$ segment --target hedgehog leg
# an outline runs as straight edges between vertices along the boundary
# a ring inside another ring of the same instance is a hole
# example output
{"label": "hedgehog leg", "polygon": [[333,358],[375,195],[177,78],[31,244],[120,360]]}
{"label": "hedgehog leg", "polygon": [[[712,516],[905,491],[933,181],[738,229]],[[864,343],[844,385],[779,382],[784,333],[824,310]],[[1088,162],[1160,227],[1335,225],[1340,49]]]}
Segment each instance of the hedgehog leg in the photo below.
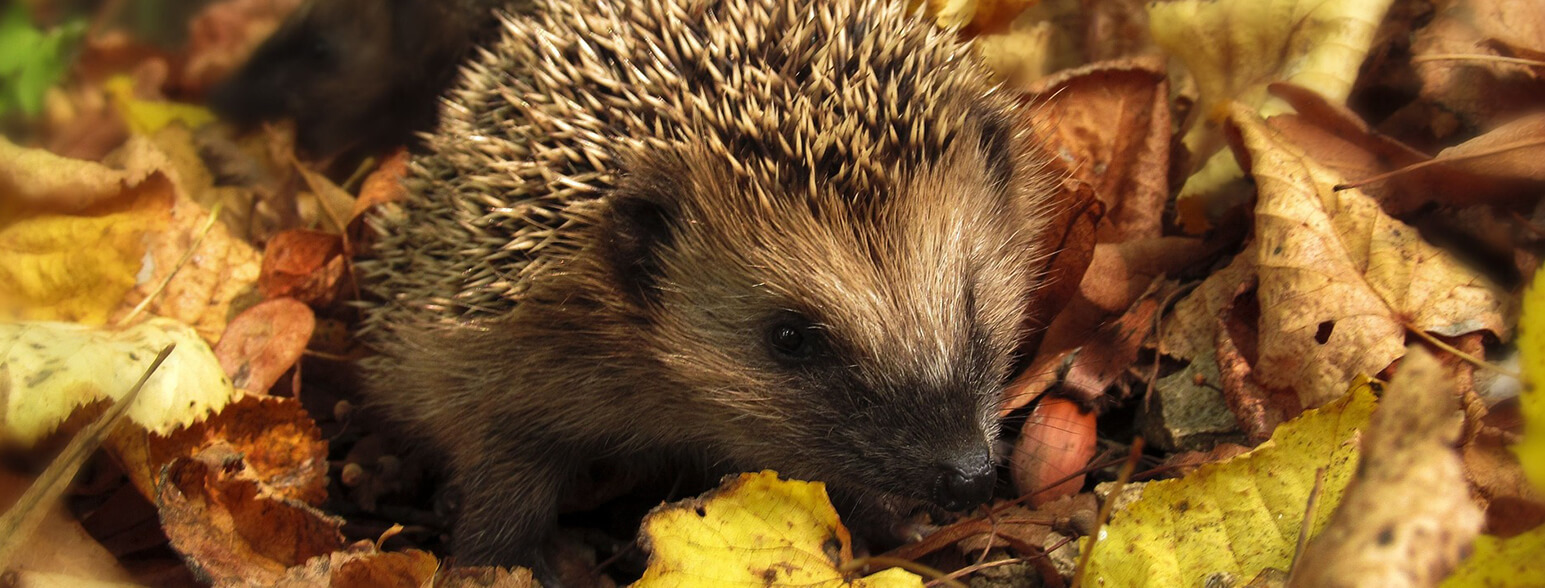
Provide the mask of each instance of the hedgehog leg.
{"label": "hedgehog leg", "polygon": [[542,585],[558,585],[556,576],[544,556],[543,548],[555,525],[559,497],[575,475],[575,464],[582,461],[576,453],[561,451],[559,444],[499,439],[490,442],[481,456],[471,456],[455,470],[453,481],[462,494],[462,505],[453,534],[453,549],[458,565],[523,566],[531,568]]}

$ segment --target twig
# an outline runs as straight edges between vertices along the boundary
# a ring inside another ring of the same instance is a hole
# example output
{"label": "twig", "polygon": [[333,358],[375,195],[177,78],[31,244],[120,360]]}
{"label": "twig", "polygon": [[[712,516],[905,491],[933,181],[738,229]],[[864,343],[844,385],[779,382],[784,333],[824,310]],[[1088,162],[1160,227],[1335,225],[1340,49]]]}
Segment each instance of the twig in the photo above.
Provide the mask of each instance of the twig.
{"label": "twig", "polygon": [[1440,61],[1461,61],[1494,62],[1539,67],[1545,67],[1545,62],[1531,59],[1481,54],[1429,54],[1431,55],[1415,56],[1410,59],[1411,64]]}
{"label": "twig", "polygon": [[1419,328],[1409,324],[1405,325],[1406,329],[1431,344],[1468,362],[1477,367],[1490,370],[1522,381],[1523,375],[1469,354],[1446,343]]}
{"label": "twig", "polygon": [[1291,586],[1293,578],[1299,572],[1303,554],[1309,540],[1309,536],[1317,506],[1322,493],[1326,471],[1325,467],[1316,468],[1315,482],[1307,501],[1295,550],[1286,585]]}
{"label": "twig", "polygon": [[19,547],[29,540],[43,520],[51,505],[63,494],[83,464],[127,413],[148,380],[169,356],[175,347],[174,343],[163,348],[133,387],[84,430],[78,433],[10,509],[0,519],[0,571],[8,569]]}
{"label": "twig", "polygon": [[167,287],[176,275],[191,259],[218,219],[223,203],[217,203],[211,210],[207,219],[200,228],[194,240],[178,261],[160,283],[153,289],[127,314],[116,323],[121,326],[129,324],[139,314]]}
{"label": "twig", "polygon": [[1359,187],[1431,166],[1483,158],[1519,149],[1537,147],[1545,145],[1545,138],[1531,138],[1523,140],[1510,142],[1473,153],[1441,159],[1437,158],[1431,159],[1355,181],[1336,185],[1332,189],[1338,191]]}
{"label": "twig", "polygon": [[1112,487],[1107,499],[1100,509],[1096,525],[1089,535],[1090,540],[1080,557],[1071,586],[1075,588],[1081,588],[1088,563],[1098,540],[1101,530],[1110,517],[1114,507],[1140,458],[1144,442],[1142,437],[1136,437],[1132,445],[1130,454]]}

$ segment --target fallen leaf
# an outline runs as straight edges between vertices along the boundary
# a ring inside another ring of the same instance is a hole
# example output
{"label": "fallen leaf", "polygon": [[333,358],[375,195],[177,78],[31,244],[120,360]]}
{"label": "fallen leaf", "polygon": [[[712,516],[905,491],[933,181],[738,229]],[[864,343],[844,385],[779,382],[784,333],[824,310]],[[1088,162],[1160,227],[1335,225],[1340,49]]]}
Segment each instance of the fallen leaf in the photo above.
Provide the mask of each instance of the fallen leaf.
{"label": "fallen leaf", "polygon": [[[30,154],[22,162],[43,163],[57,168],[46,172],[4,174],[19,181],[33,179],[43,183],[33,196],[58,195],[63,206],[52,205],[53,198],[39,198],[30,202],[13,201],[0,194],[0,261],[0,311],[14,320],[67,320],[91,325],[156,314],[193,325],[207,340],[218,340],[234,302],[249,291],[257,275],[257,254],[250,246],[231,237],[223,226],[204,227],[209,214],[180,194],[166,157],[147,139],[135,136],[103,165]],[[85,171],[86,183],[57,182],[59,175]],[[132,308],[154,293],[155,297],[137,315]],[[109,195],[114,178],[123,183],[122,190]],[[70,197],[67,189],[86,189],[86,194]]]}
{"label": "fallen leaf", "polygon": [[1545,384],[1545,271],[1536,272],[1533,282],[1524,294],[1517,341],[1520,357],[1520,364],[1527,384],[1519,397],[1519,412],[1524,421],[1524,435],[1514,448],[1526,476],[1538,490],[1545,494],[1545,391],[1541,391]]}
{"label": "fallen leaf", "polygon": [[[50,206],[53,199],[24,203],[6,198],[0,204],[0,254],[0,310],[11,320],[63,320],[96,325],[105,323],[137,281],[143,257],[148,250],[147,235],[165,230],[174,198],[171,183],[161,174],[145,176],[109,196],[98,189],[111,187],[114,174],[109,167],[42,156],[13,160],[19,167],[30,162],[48,164],[53,169],[30,174],[11,176],[19,180],[42,179],[83,170],[92,190],[76,198],[64,197],[61,207]],[[63,182],[46,182],[52,185],[38,192],[58,194],[73,187]],[[118,176],[127,179],[138,174]]]}
{"label": "fallen leaf", "polygon": [[265,495],[313,505],[321,504],[327,493],[327,446],[315,422],[294,398],[245,395],[202,422],[166,433],[148,435],[138,431],[121,431],[109,441],[109,447],[121,463],[131,482],[147,497],[154,497],[159,477],[166,466],[177,459],[198,457],[201,453],[216,451],[242,456],[240,472],[223,472],[222,475],[254,483]]}
{"label": "fallen leaf", "polygon": [[167,126],[175,123],[184,125],[189,128],[196,128],[216,121],[215,115],[204,107],[161,100],[147,100],[135,96],[133,79],[126,75],[117,75],[104,82],[104,88],[112,98],[112,102],[133,134],[150,135]]}
{"label": "fallen leaf", "polygon": [[1332,398],[1358,374],[1377,374],[1404,353],[1404,330],[1412,328],[1452,337],[1482,329],[1506,338],[1508,297],[1481,275],[1424,241],[1417,231],[1385,215],[1377,204],[1356,190],[1332,190],[1342,180],[1263,124],[1254,113],[1241,106],[1234,112],[1260,193],[1256,211],[1256,242],[1252,245],[1257,259],[1260,345],[1254,376],[1257,381],[1294,389],[1305,406],[1317,406]]}
{"label": "fallen leaf", "polygon": [[55,429],[79,407],[107,398],[116,399],[128,390],[122,383],[136,381],[156,354],[170,342],[177,346],[172,355],[146,384],[137,402],[128,411],[129,420],[148,430],[164,434],[200,420],[222,408],[236,396],[209,346],[187,326],[167,319],[153,319],[134,327],[113,331],[60,323],[22,323],[0,324],[0,415],[0,433],[6,441],[29,445]]}
{"label": "fallen leaf", "polygon": [[1482,526],[1482,511],[1471,501],[1460,459],[1454,448],[1459,436],[1462,414],[1457,407],[1455,383],[1442,365],[1421,347],[1413,347],[1405,356],[1362,437],[1360,463],[1329,523],[1308,545],[1295,567],[1290,586],[1434,586],[1456,566]]}
{"label": "fallen leaf", "polygon": [[1480,175],[1545,181],[1545,112],[1524,116],[1501,125],[1479,137],[1441,151],[1433,160],[1433,164],[1461,170]]}
{"label": "fallen leaf", "polygon": [[1469,129],[1482,129],[1537,108],[1545,83],[1537,67],[1508,62],[1498,58],[1514,57],[1506,47],[1539,28],[1545,12],[1538,3],[1506,0],[1443,0],[1435,3],[1436,13],[1430,22],[1415,33],[1411,48],[1413,67],[1421,85],[1420,97],[1440,106],[1443,112],[1457,116],[1461,124]]}
{"label": "fallen leaf", "polygon": [[1241,170],[1223,146],[1222,126],[1230,115],[1230,104],[1238,102],[1266,117],[1288,111],[1287,104],[1268,95],[1267,86],[1273,82],[1287,82],[1308,88],[1334,103],[1344,103],[1391,0],[1328,2],[1312,0],[1183,0],[1149,3],[1148,14],[1156,44],[1182,61],[1195,79],[1200,92],[1196,122],[1182,140],[1197,163],[1204,162],[1186,182],[1176,203],[1186,230],[1197,233],[1219,218],[1217,210],[1231,208],[1233,202],[1209,202],[1230,192],[1226,186],[1242,178]]}
{"label": "fallen leaf", "polygon": [[[1345,178],[1356,181],[1382,174],[1396,168],[1428,160],[1428,155],[1375,131],[1347,107],[1331,102],[1307,88],[1275,82],[1268,87],[1271,93],[1289,104],[1295,112],[1282,114],[1267,119],[1268,125],[1282,134],[1285,141],[1299,146],[1318,162]],[[1398,216],[1426,205],[1434,199],[1452,195],[1452,186],[1435,184],[1433,174],[1402,174],[1392,177],[1389,181],[1360,184],[1364,192],[1378,201],[1387,213]]]}
{"label": "fallen leaf", "polygon": [[163,527],[173,547],[184,556],[193,571],[203,580],[216,585],[274,585],[288,573],[289,569],[342,548],[344,544],[340,529],[342,521],[297,501],[264,494],[258,482],[240,476],[245,467],[242,455],[215,447],[192,458],[177,458],[167,465],[154,494],[162,519]]}
{"label": "fallen leaf", "polygon": [[[410,550],[394,553],[381,551],[369,541],[360,541],[343,550],[313,557],[305,563],[290,569],[274,586],[288,588],[326,586],[336,588],[415,588],[443,585],[436,577],[441,565],[434,556],[420,550]],[[512,583],[509,588],[535,585],[528,577],[524,584]]]}
{"label": "fallen leaf", "polygon": [[[1091,333],[1110,326],[1110,319],[1125,313],[1150,286],[1156,277],[1176,271],[1198,261],[1213,250],[1213,246],[1196,239],[1181,237],[1161,237],[1094,245],[1078,288],[1061,306],[1037,342],[1038,346],[1029,366],[1005,391],[1000,414],[1006,414],[1027,405],[1058,380],[1057,373],[1063,369],[1069,355],[1087,345],[1104,345],[1094,355],[1129,354],[1135,357],[1136,347],[1127,347],[1126,343],[1141,343],[1147,332],[1134,330],[1137,324],[1119,325],[1092,338]],[[1105,391],[1105,385],[1092,389],[1079,390],[1076,397],[1090,402]]]}
{"label": "fallen leaf", "polygon": [[729,478],[720,488],[700,498],[687,500],[657,509],[645,519],[641,534],[651,553],[649,567],[635,586],[642,588],[658,586],[749,586],[921,586],[921,579],[895,567],[858,579],[842,569],[853,559],[850,533],[841,524],[820,482],[783,481],[772,471]]}
{"label": "fallen leaf", "polygon": [[1545,525],[1526,533],[1505,539],[1482,535],[1474,542],[1470,556],[1440,585],[1444,588],[1525,588],[1545,585],[1545,566],[1540,565],[1540,554],[1545,552]]}
{"label": "fallen leaf", "polygon": [[244,311],[230,323],[214,350],[236,389],[265,394],[297,361],[305,350],[316,324],[314,314],[308,306],[291,298],[280,298],[263,302]]}
{"label": "fallen leaf", "polygon": [[1341,398],[1277,428],[1271,439],[1249,453],[1221,463],[1204,465],[1182,479],[1151,482],[1142,487],[1140,499],[1117,511],[1092,548],[1085,579],[1095,585],[1140,586],[1200,585],[1207,578],[1222,574],[1247,579],[1268,568],[1288,569],[1317,469],[1326,469],[1318,507],[1309,519],[1313,529],[1324,528],[1356,468],[1359,452],[1353,439],[1367,424],[1376,402],[1368,386],[1357,386]]}
{"label": "fallen leaf", "polygon": [[39,206],[62,212],[77,212],[87,207],[119,196],[124,190],[145,182],[152,170],[144,169],[114,169],[95,162],[62,157],[45,150],[19,147],[0,135],[0,206],[0,210],[12,214],[19,214],[24,206]]}
{"label": "fallen leaf", "polygon": [[265,298],[291,297],[318,307],[327,307],[334,301],[347,275],[344,242],[340,234],[300,229],[293,229],[277,234],[268,244],[263,256],[258,287]]}
{"label": "fallen leaf", "polygon": [[1031,126],[1035,144],[1053,164],[1052,171],[1086,182],[1106,209],[1096,241],[1102,243],[1159,237],[1162,226],[1162,216],[1170,191],[1168,184],[1169,150],[1172,131],[1168,105],[1169,91],[1162,60],[1154,56],[1120,61],[1098,63],[1064,71],[1036,83],[1025,91],[1039,123]]}

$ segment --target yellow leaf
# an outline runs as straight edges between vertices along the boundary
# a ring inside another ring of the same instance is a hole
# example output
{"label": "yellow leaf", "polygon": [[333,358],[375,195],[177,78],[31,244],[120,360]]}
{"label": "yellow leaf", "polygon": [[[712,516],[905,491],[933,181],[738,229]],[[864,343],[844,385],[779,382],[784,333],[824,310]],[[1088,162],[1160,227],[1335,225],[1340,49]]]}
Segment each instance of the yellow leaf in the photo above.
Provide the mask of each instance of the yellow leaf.
{"label": "yellow leaf", "polygon": [[147,382],[134,406],[129,409],[128,419],[162,436],[199,420],[226,405],[236,394],[211,349],[190,327],[168,319],[154,319],[132,328],[114,332],[64,323],[22,323],[0,324],[0,411],[0,440],[28,445],[52,431],[79,407],[104,399],[117,398],[129,389],[123,382],[134,382],[167,343],[177,343],[174,352]]}
{"label": "yellow leaf", "polygon": [[251,292],[259,274],[260,256],[249,244],[234,237],[223,224],[205,228],[210,214],[191,199],[170,159],[148,139],[137,135],[107,159],[122,170],[99,163],[67,159],[0,142],[0,155],[19,155],[13,159],[0,157],[0,258],[0,320],[58,320],[97,325],[124,319],[132,307],[156,293],[139,317],[157,315],[176,319],[195,327],[208,341],[217,340],[236,302]]}
{"label": "yellow leaf", "polygon": [[[1223,151],[1221,128],[1231,102],[1245,103],[1265,116],[1291,111],[1285,102],[1268,96],[1267,85],[1281,80],[1311,89],[1333,103],[1344,103],[1391,0],[1355,0],[1331,2],[1320,0],[1183,0],[1149,3],[1150,28],[1156,43],[1171,55],[1182,60],[1195,79],[1199,92],[1198,111],[1202,117],[1183,139],[1192,154],[1208,162],[1183,188],[1179,199],[1206,197],[1227,183],[1223,179],[1241,177],[1229,154]],[[1193,214],[1215,208],[1211,205],[1188,203],[1179,208],[1194,215],[1181,220],[1189,231],[1205,228],[1208,219]]]}
{"label": "yellow leaf", "polygon": [[1545,586],[1545,547],[1545,526],[1539,526],[1525,533],[1505,539],[1489,536],[1481,536],[1474,542],[1470,557],[1440,585],[1444,588],[1528,588]]}
{"label": "yellow leaf", "polygon": [[128,75],[117,75],[107,80],[104,85],[115,107],[132,132],[142,135],[149,135],[174,122],[178,122],[190,128],[196,128],[213,122],[217,119],[214,114],[205,108],[193,105],[172,102],[139,100],[133,96],[133,81]]}
{"label": "yellow leaf", "polygon": [[0,320],[59,320],[102,325],[136,283],[147,248],[146,236],[164,231],[173,202],[172,186],[163,175],[156,174],[112,197],[103,199],[82,210],[66,214],[51,206],[27,206],[0,193],[0,246]]}
{"label": "yellow leaf", "polygon": [[1326,468],[1322,492],[1311,522],[1316,531],[1328,521],[1356,467],[1359,455],[1353,436],[1367,425],[1376,402],[1368,386],[1356,386],[1345,397],[1279,427],[1270,439],[1251,452],[1222,463],[1206,465],[1182,479],[1147,483],[1140,498],[1116,515],[1095,544],[1087,572],[1090,586],[1200,586],[1210,576],[1226,574],[1249,579],[1267,568],[1288,569],[1317,468]]}
{"label": "yellow leaf", "polygon": [[1294,565],[1293,586],[1335,586],[1347,581],[1364,586],[1433,586],[1454,570],[1483,525],[1483,514],[1472,498],[1465,471],[1455,446],[1459,438],[1463,417],[1457,406],[1457,386],[1446,368],[1421,346],[1412,346],[1380,399],[1380,406],[1359,441],[1361,461],[1330,522],[1308,545]]}
{"label": "yellow leaf", "polygon": [[649,567],[635,587],[644,588],[660,586],[687,587],[851,586],[860,587],[915,587],[923,585],[916,575],[894,568],[861,578],[849,578],[839,569],[852,560],[850,534],[840,523],[821,482],[781,481],[773,471],[744,474],[704,497],[684,501],[656,510],[645,520],[643,532],[652,552]]}
{"label": "yellow leaf", "polygon": [[1520,361],[1527,384],[1520,395],[1520,413],[1525,422],[1523,438],[1513,448],[1519,459],[1526,476],[1536,488],[1545,491],[1545,391],[1540,390],[1545,384],[1545,269],[1536,272],[1534,282],[1524,295],[1522,314],[1519,321],[1519,332],[1516,342],[1520,355]]}

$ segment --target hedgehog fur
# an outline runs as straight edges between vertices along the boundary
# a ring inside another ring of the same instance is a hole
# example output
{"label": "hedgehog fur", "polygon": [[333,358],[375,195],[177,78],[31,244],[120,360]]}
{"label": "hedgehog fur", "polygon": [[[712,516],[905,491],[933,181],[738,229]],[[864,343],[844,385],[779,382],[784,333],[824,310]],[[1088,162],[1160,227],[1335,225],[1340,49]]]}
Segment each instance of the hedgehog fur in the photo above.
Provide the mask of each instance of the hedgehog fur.
{"label": "hedgehog fur", "polygon": [[444,102],[440,126],[410,166],[407,201],[383,207],[371,220],[379,239],[357,269],[372,297],[360,333],[381,355],[363,364],[371,400],[442,451],[466,502],[453,535],[462,563],[533,564],[560,497],[586,463],[602,460],[643,463],[660,454],[723,470],[774,468],[790,476],[826,480],[839,506],[881,529],[911,508],[940,513],[983,501],[992,493],[997,394],[1010,374],[1046,210],[1045,180],[1026,152],[1018,109],[961,41],[913,17],[899,0],[537,0],[533,16],[503,18],[501,39],[478,55]]}

